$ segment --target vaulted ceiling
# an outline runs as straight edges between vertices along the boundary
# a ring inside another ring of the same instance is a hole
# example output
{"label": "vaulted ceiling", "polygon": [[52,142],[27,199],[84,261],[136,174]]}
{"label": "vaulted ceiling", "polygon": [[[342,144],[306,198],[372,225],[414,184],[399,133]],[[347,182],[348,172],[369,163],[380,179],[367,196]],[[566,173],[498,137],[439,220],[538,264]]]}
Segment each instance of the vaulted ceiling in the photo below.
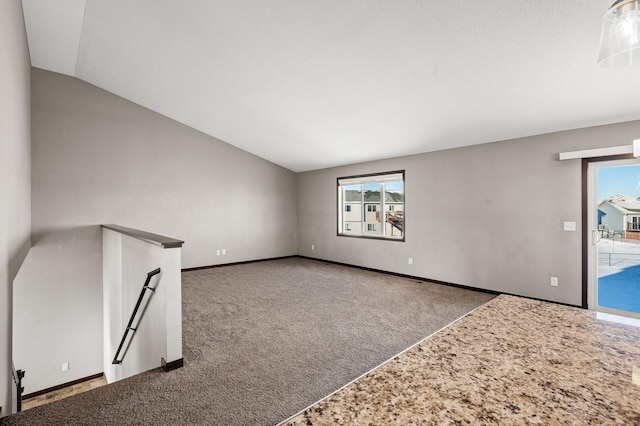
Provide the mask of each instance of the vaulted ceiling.
{"label": "vaulted ceiling", "polygon": [[596,66],[601,20],[612,0],[446,0],[263,0],[23,0],[32,66],[74,76],[289,169],[299,171],[450,148],[640,118],[640,67],[601,70]]}

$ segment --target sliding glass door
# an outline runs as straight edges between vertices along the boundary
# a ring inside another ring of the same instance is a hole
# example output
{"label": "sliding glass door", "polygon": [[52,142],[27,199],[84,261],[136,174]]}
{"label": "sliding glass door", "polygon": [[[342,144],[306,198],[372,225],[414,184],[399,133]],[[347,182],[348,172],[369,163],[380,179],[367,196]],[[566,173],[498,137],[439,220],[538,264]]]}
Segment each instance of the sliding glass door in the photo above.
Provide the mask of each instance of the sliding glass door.
{"label": "sliding glass door", "polygon": [[589,240],[589,282],[588,287],[589,307],[599,311],[640,318],[640,161],[636,159],[589,163],[588,171],[588,192],[587,196]]}

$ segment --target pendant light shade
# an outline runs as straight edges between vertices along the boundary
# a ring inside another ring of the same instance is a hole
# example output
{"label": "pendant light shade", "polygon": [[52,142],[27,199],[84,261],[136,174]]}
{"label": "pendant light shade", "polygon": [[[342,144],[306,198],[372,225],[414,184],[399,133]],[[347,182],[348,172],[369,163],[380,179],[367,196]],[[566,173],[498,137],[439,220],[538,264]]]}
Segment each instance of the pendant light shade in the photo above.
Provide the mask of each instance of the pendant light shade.
{"label": "pendant light shade", "polygon": [[610,8],[605,15],[603,21],[598,62],[598,67],[605,68],[634,65],[640,63],[640,0],[617,0]]}

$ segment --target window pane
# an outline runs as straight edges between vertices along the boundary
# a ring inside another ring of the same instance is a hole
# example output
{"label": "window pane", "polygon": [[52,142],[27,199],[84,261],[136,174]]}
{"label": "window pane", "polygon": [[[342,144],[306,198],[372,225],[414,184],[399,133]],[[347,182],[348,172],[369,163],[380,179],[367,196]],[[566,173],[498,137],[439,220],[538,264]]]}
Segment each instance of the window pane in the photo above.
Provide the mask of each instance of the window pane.
{"label": "window pane", "polygon": [[366,235],[381,235],[382,231],[381,188],[381,184],[377,183],[369,183],[364,185],[364,203],[366,207],[366,211],[364,220],[367,225],[366,230]]}
{"label": "window pane", "polygon": [[404,185],[402,181],[397,181],[393,182],[388,182],[384,183],[385,203],[387,210],[385,214],[385,236],[391,238],[403,238],[404,234]]}
{"label": "window pane", "polygon": [[344,205],[343,224],[342,229],[344,234],[355,235],[361,235],[362,223],[362,185],[350,185],[343,187],[343,201]]}

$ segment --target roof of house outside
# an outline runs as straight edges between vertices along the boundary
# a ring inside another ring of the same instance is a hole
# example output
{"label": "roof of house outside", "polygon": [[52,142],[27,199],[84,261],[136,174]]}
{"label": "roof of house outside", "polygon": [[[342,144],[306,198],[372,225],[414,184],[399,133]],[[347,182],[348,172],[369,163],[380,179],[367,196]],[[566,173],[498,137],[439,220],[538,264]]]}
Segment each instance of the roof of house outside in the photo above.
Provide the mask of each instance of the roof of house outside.
{"label": "roof of house outside", "polygon": [[[404,201],[404,193],[385,191],[385,203],[400,203]],[[361,191],[353,190],[345,190],[345,202],[361,202],[362,197]],[[364,202],[380,202],[380,191],[365,191],[364,196]]]}
{"label": "roof of house outside", "polygon": [[608,198],[601,202],[598,207],[599,207],[606,203],[611,205],[617,209],[624,214],[640,214],[640,200],[634,198],[629,196],[623,195],[616,195],[616,196]]}

